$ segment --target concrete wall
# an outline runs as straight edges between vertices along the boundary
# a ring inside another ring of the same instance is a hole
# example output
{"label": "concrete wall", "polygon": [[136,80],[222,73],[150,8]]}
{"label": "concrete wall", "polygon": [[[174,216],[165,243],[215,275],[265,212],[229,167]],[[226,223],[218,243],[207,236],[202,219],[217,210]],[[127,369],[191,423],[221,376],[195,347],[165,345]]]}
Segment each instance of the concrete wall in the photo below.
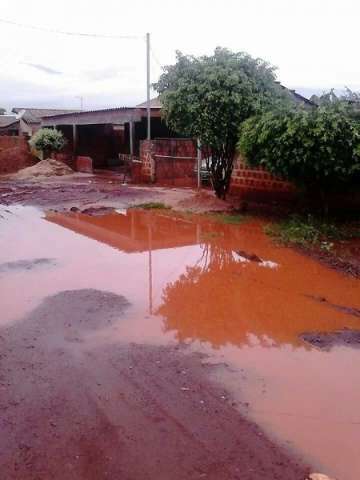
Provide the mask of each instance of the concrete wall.
{"label": "concrete wall", "polygon": [[[195,167],[196,158],[194,155],[195,150],[192,140],[166,139],[157,139],[151,141],[145,140],[140,143],[140,159],[141,163],[140,174],[140,181],[147,183],[153,183],[165,185],[188,186],[195,186],[196,182]],[[134,176],[139,178],[138,169],[134,167]]]}
{"label": "concrete wall", "polygon": [[36,159],[30,154],[28,142],[23,136],[0,136],[0,175],[5,174],[12,173],[35,163]]}
{"label": "concrete wall", "polygon": [[196,159],[197,155],[196,141],[190,139],[172,138],[156,138],[153,142],[156,155],[161,156],[180,157]]}

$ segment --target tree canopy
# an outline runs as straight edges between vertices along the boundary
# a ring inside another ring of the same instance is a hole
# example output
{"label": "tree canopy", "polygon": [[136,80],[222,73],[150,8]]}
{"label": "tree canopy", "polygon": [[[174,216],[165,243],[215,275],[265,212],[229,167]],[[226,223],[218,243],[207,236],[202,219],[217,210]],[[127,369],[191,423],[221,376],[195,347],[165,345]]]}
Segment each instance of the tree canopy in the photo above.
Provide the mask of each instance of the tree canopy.
{"label": "tree canopy", "polygon": [[283,110],[269,112],[259,116],[255,116],[242,124],[240,128],[240,138],[237,147],[251,165],[262,166],[272,173],[292,181],[299,186],[311,191],[319,191],[323,196],[332,190],[343,190],[351,184],[355,184],[360,174],[360,124],[350,116],[346,110],[337,105],[317,108],[312,110]]}
{"label": "tree canopy", "polygon": [[198,138],[211,175],[212,183],[218,197],[224,198],[228,190],[232,171],[239,126],[244,120],[272,106],[286,95],[275,79],[275,68],[263,60],[254,58],[243,52],[234,52],[218,47],[213,55],[197,57],[184,55],[178,51],[176,64],[166,67],[158,82],[154,86],[160,95],[164,117],[169,127],[180,134]]}

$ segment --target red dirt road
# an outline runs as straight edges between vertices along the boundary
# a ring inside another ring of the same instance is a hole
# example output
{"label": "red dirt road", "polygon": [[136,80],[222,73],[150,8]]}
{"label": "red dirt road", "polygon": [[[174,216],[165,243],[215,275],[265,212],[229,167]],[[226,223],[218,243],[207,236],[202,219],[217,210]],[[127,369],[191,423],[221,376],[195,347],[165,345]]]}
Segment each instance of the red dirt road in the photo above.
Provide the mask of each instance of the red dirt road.
{"label": "red dirt road", "polygon": [[109,324],[128,308],[126,299],[116,294],[92,290],[64,291],[46,299],[21,322],[1,328],[1,394],[0,401],[1,421],[0,458],[2,480],[139,479],[249,479],[288,479],[305,480],[308,470],[271,442],[257,427],[241,416],[225,393],[207,380],[205,373],[210,366],[203,366],[200,356],[187,354],[184,346],[160,347],[129,344],[100,345],[92,340],[97,330]]}

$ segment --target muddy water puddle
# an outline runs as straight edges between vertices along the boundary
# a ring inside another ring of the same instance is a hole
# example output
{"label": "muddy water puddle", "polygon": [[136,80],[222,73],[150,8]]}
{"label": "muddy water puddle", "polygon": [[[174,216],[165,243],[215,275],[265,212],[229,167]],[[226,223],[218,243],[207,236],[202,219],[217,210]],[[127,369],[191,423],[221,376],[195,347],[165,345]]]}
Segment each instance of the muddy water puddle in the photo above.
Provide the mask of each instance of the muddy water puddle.
{"label": "muddy water puddle", "polygon": [[121,295],[130,305],[120,318],[92,332],[83,332],[80,338],[62,339],[72,349],[112,342],[130,342],[163,345],[181,343],[188,345],[189,350],[204,353],[204,361],[214,364],[212,377],[223,385],[236,402],[239,409],[255,421],[270,435],[302,455],[319,470],[344,480],[360,479],[360,370],[360,349],[347,345],[333,345],[323,350],[304,341],[302,335],[307,332],[336,332],[345,329],[359,330],[360,287],[358,281],[342,276],[291,250],[274,245],[263,233],[261,223],[249,222],[238,225],[224,225],[207,217],[176,217],[159,212],[132,210],[96,216],[73,213],[42,212],[34,208],[15,206],[0,212],[0,257],[1,325],[10,324],[20,320],[41,304],[46,297],[70,290],[92,289]]}

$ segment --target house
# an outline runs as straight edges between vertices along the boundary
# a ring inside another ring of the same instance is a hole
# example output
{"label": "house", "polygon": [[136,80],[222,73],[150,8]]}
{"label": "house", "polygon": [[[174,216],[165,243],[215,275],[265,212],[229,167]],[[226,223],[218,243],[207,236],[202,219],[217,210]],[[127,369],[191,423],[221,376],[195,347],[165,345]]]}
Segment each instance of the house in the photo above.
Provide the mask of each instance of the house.
{"label": "house", "polygon": [[20,122],[16,115],[0,115],[0,135],[13,136],[19,136]]}
{"label": "house", "polygon": [[[64,151],[68,155],[74,157],[78,156],[91,157],[93,161],[93,167],[97,169],[112,168],[119,166],[123,157],[127,155],[139,156],[140,142],[147,138],[147,106],[146,103],[133,107],[121,107],[98,110],[67,113],[42,117],[41,126],[56,128],[62,132],[67,140],[67,144]],[[178,135],[170,131],[166,124],[161,117],[161,106],[158,99],[153,99],[151,106],[151,138],[176,138]]]}
{"label": "house", "polygon": [[49,109],[37,108],[17,107],[12,108],[12,113],[15,113],[19,121],[19,133],[25,135],[32,136],[41,126],[41,121],[42,117],[46,116],[57,115],[67,113],[72,113],[78,110],[60,109]]}
{"label": "house", "polygon": [[316,103],[315,103],[307,98],[298,93],[293,89],[290,89],[286,87],[279,82],[275,82],[278,83],[282,90],[286,92],[287,92],[290,97],[290,98],[295,104],[303,106],[306,108],[310,108],[317,107]]}
{"label": "house", "polygon": [[[129,155],[133,157],[140,157],[140,143],[147,138],[147,101],[132,107],[120,107],[87,111],[60,111],[45,109],[29,109],[20,117],[28,124],[32,124],[34,115],[37,121],[36,126],[56,128],[62,132],[67,140],[66,146],[63,152],[63,159],[72,165],[76,157],[91,157],[93,169],[117,169]],[[161,115],[161,105],[159,97],[150,100],[151,128],[151,140],[162,140],[161,150],[155,152],[156,156],[160,158],[165,169],[165,161],[178,156],[179,145],[168,141],[169,145],[164,145],[169,139],[179,139],[179,135],[169,129]],[[288,90],[285,86],[279,85],[289,93],[294,102],[309,106],[313,106],[312,102],[298,94],[293,90]],[[190,154],[180,155],[190,161],[194,160],[193,146],[189,147]],[[171,176],[171,171],[166,174]],[[173,152],[173,146],[177,152]]]}

